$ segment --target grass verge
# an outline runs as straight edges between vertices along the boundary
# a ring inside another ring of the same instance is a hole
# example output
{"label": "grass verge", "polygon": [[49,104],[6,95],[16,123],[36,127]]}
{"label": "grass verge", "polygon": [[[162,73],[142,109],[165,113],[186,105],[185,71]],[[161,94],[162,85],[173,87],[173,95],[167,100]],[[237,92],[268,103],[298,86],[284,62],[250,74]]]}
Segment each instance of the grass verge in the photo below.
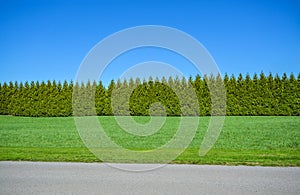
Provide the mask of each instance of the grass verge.
{"label": "grass verge", "polygon": [[[300,117],[241,117],[226,117],[223,129],[218,140],[212,149],[206,155],[202,157],[198,155],[200,145],[206,130],[209,123],[209,117],[200,117],[200,123],[195,137],[186,150],[171,163],[190,164],[211,164],[234,165],[286,166],[300,166]],[[98,158],[93,155],[85,146],[81,140],[72,117],[64,118],[37,118],[5,116],[0,116],[0,160],[29,161],[57,161],[80,162],[102,162]],[[125,148],[133,150],[147,150],[154,149],[162,145],[172,138],[180,121],[179,117],[168,117],[165,124],[159,132],[147,137],[135,136],[125,132],[119,127],[113,117],[98,117],[101,124],[113,141]],[[135,120],[139,122],[148,121],[147,117],[136,117]]]}

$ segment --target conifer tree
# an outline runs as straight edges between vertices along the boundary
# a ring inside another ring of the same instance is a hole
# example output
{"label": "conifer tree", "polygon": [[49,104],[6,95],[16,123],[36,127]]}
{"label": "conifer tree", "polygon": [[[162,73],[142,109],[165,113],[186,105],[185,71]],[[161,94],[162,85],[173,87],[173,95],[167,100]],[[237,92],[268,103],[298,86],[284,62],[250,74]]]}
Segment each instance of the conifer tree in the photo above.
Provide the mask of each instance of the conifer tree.
{"label": "conifer tree", "polygon": [[111,80],[110,84],[109,85],[107,91],[106,89],[105,98],[104,114],[104,115],[109,116],[113,115],[111,104],[111,101],[112,93],[115,87],[115,83],[114,80]]}
{"label": "conifer tree", "polygon": [[104,109],[105,109],[106,93],[105,87],[103,85],[101,81],[100,81],[97,86],[96,88],[95,99],[96,112],[98,116],[102,116],[105,115]]}

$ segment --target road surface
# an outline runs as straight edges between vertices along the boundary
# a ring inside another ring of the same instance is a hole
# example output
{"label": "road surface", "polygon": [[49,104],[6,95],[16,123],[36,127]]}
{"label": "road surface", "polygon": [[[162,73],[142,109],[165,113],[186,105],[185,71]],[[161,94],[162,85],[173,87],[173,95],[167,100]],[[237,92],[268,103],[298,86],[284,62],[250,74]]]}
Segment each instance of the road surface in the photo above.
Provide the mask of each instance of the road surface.
{"label": "road surface", "polygon": [[[168,165],[155,170],[136,172],[122,171],[105,164],[97,163],[59,163],[37,162],[6,162],[2,161],[0,164],[0,194],[300,194],[300,167],[258,167],[236,166],[184,165]],[[138,169],[140,165],[127,165]]]}

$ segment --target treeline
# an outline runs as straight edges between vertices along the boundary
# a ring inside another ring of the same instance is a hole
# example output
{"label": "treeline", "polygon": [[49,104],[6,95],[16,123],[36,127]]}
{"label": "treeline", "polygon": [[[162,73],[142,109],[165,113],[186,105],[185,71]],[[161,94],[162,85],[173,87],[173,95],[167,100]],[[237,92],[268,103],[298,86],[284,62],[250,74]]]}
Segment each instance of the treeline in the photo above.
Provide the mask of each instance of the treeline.
{"label": "treeline", "polygon": [[[116,81],[112,80],[107,88],[100,82],[75,83],[66,81],[62,83],[56,81],[21,83],[16,82],[0,83],[0,115],[6,115],[43,117],[70,116],[74,115],[73,110],[76,111],[75,115],[97,115],[101,116],[118,115],[135,115],[140,116],[152,114],[159,115],[165,114],[169,116],[192,115],[196,115],[207,116],[212,114],[212,106],[208,82],[217,83],[223,81],[226,91],[226,115],[242,115],[249,116],[273,115],[300,116],[300,72],[296,78],[293,74],[288,75],[284,73],[281,77],[270,74],[266,76],[263,72],[260,75],[254,74],[252,78],[247,74],[244,78],[240,73],[238,77],[225,75],[222,79],[220,76],[216,77],[208,76],[201,77],[198,75],[194,78],[171,78],[154,79],[150,78],[142,81],[138,78],[120,81]],[[160,102],[162,105],[152,106],[155,102]],[[195,91],[196,96],[191,95],[190,90]]]}

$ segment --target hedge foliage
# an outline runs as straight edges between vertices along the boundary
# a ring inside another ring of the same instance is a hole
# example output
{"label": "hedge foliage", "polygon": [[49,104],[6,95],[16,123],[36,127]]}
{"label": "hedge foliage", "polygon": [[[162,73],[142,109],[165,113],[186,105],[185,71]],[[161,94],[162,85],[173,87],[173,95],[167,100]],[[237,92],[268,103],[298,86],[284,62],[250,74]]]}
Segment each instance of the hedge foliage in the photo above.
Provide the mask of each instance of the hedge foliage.
{"label": "hedge foliage", "polygon": [[[223,78],[219,77],[205,76],[203,78],[198,75],[194,78],[171,78],[154,79],[150,78],[142,81],[138,78],[115,82],[113,79],[107,88],[103,86],[102,82],[98,82],[76,83],[64,81],[63,83],[55,81],[40,82],[36,81],[21,83],[16,82],[0,83],[0,115],[6,115],[44,117],[83,115],[144,115],[150,114],[175,116],[186,115],[200,115],[202,116],[211,115],[211,98],[208,83],[211,82],[217,85],[220,80],[224,82],[226,93],[226,115],[249,115],[254,116],[269,115],[300,116],[300,72],[296,78],[293,74],[288,75],[284,73],[281,78],[277,75],[274,76],[270,73],[267,77],[264,73],[258,74],[254,74],[252,78],[248,74],[244,77],[240,73],[237,78],[233,75],[229,77],[227,73]],[[194,91],[196,96],[191,96],[190,90]],[[198,99],[195,104],[195,97]],[[188,102],[194,102],[193,104],[187,103]],[[76,109],[76,113],[72,112]]]}

